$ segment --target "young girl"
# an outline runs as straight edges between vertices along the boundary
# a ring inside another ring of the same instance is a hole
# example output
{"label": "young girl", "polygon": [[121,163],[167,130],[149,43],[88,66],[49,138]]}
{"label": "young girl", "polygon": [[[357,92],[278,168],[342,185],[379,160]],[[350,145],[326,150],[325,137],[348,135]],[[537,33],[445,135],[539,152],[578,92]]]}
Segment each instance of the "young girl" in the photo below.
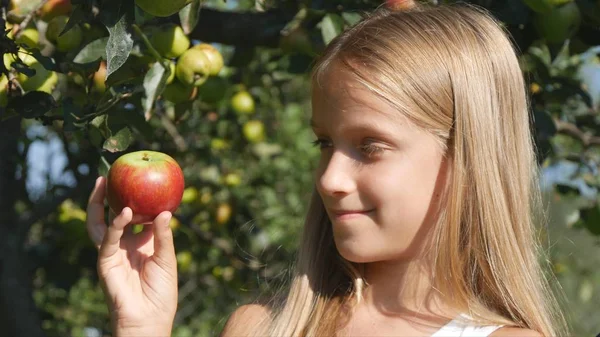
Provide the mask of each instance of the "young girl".
{"label": "young girl", "polygon": [[[241,306],[229,319],[221,336],[565,336],[564,322],[538,260],[539,247],[536,241],[535,225],[544,221],[525,85],[513,46],[498,22],[477,6],[465,5],[417,5],[401,12],[380,8],[331,42],[315,66],[313,74],[313,104],[311,124],[322,154],[315,175],[315,186],[290,287],[267,303]],[[108,230],[103,223],[104,179],[100,177],[90,198],[88,228],[99,249],[98,269],[112,314],[115,335],[169,336],[177,303],[177,270],[168,212],[161,213],[143,236],[133,236],[122,231],[133,217],[128,207],[119,216],[111,216]]]}

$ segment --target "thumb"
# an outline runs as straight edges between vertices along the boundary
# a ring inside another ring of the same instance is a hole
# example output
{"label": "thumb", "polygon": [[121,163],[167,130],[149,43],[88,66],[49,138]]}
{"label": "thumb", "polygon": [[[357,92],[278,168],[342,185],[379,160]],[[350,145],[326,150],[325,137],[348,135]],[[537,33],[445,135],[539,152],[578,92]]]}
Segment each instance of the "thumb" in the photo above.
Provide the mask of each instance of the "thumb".
{"label": "thumb", "polygon": [[166,211],[159,214],[153,221],[154,247],[154,253],[153,257],[156,263],[165,270],[176,269],[176,260],[173,235],[170,225],[170,221],[173,215],[170,212]]}

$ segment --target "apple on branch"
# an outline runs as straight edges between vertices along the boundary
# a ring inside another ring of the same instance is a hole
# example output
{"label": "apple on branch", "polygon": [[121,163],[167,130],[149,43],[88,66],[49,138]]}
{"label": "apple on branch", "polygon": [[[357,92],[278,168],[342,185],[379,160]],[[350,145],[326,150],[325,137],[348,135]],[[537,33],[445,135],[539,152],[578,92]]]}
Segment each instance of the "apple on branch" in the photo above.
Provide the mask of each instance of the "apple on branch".
{"label": "apple on branch", "polygon": [[152,151],[136,151],[121,156],[112,164],[107,176],[107,195],[108,205],[115,214],[119,214],[125,206],[131,208],[133,215],[132,222],[136,224],[147,224],[152,222],[161,212],[166,211],[174,212],[181,203],[185,184],[182,170],[176,161],[168,155],[160,152]]}

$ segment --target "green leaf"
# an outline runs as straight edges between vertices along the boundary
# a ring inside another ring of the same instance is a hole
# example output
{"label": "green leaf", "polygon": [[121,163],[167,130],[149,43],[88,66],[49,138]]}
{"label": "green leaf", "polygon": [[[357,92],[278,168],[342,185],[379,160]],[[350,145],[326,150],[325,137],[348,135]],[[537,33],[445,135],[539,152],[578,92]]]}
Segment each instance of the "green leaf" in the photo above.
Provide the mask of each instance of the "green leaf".
{"label": "green leaf", "polygon": [[13,111],[9,111],[5,109],[3,110],[4,111],[0,110],[0,122],[2,122],[11,118],[19,116],[17,112]]}
{"label": "green leaf", "polygon": [[61,67],[65,73],[72,71],[80,74],[85,77],[90,74],[98,70],[101,62],[101,58],[87,63],[77,63],[70,61],[66,61],[61,63]]}
{"label": "green leaf", "polygon": [[106,48],[108,41],[109,37],[103,37],[98,39],[91,42],[81,49],[79,53],[75,57],[73,61],[76,63],[86,63],[98,60],[100,58],[105,60],[107,59]]}
{"label": "green leaf", "polygon": [[165,87],[167,78],[170,74],[170,68],[165,68],[161,62],[155,62],[150,69],[146,74],[144,78],[143,84],[145,93],[142,103],[144,107],[144,115],[146,116],[146,120],[148,120],[155,101],[157,98],[163,91]]}
{"label": "green leaf", "polygon": [[354,12],[344,12],[343,11],[342,16],[346,23],[350,26],[352,26],[359,22],[362,18],[362,15],[358,13]]}
{"label": "green leaf", "polygon": [[107,65],[107,77],[120,68],[127,60],[133,46],[133,41],[131,29],[131,25],[134,20],[134,1],[108,0],[102,2],[102,6],[101,13],[103,14],[102,21],[109,32],[109,36],[106,47]]}
{"label": "green leaf", "polygon": [[536,109],[534,112],[534,117],[535,125],[538,136],[542,138],[547,139],[555,135],[557,130],[556,126],[549,112],[545,110]]}
{"label": "green leaf", "polygon": [[179,16],[182,28],[186,35],[192,32],[196,25],[197,25],[203,0],[194,0],[194,1],[182,8],[179,12]]}
{"label": "green leaf", "polygon": [[560,194],[567,195],[572,194],[576,196],[580,194],[579,188],[575,186],[559,183],[556,184],[556,189]]}
{"label": "green leaf", "polygon": [[109,131],[107,120],[108,122],[108,116],[104,114],[96,117],[90,122],[91,125],[95,127],[101,132],[102,136],[106,138],[110,136],[110,129]]}
{"label": "green leaf", "polygon": [[74,104],[72,98],[68,97],[69,98],[64,99],[62,103],[63,115],[63,131],[74,131],[78,129],[76,128],[82,125],[78,122],[82,115],[82,110],[78,105]]}
{"label": "green leaf", "polygon": [[137,109],[126,111],[117,111],[110,114],[110,129],[119,129],[124,126],[128,126],[134,130],[138,132],[147,140],[151,140],[155,137],[153,128],[144,118],[143,114]]}
{"label": "green leaf", "polygon": [[[114,106],[121,100],[127,98],[131,96],[138,91],[136,88],[126,87],[112,87],[111,89],[106,91],[103,95],[98,102],[96,106],[96,112],[99,113],[107,111]],[[109,83],[107,80],[107,85]]]}
{"label": "green leaf", "polygon": [[19,60],[17,60],[12,62],[11,66],[18,72],[24,74],[29,77],[35,76],[36,72],[34,69],[30,68],[25,64]]}
{"label": "green leaf", "polygon": [[581,219],[584,223],[584,225],[591,233],[595,235],[600,236],[600,205],[596,203],[595,207],[588,209],[581,209]]}
{"label": "green leaf", "polygon": [[34,48],[30,49],[25,49],[46,69],[51,71],[62,72],[58,65],[56,64],[55,60],[50,57],[42,55],[39,49],[38,48]]}
{"label": "green leaf", "polygon": [[124,127],[117,132],[117,133],[110,137],[104,142],[103,149],[113,153],[123,151],[128,148],[134,139],[129,127]]}
{"label": "green leaf", "polygon": [[5,109],[9,110],[13,110],[24,118],[33,118],[41,116],[58,106],[52,95],[45,92],[37,91],[31,91],[22,96],[12,98]]}
{"label": "green leaf", "polygon": [[344,25],[344,21],[339,15],[335,14],[329,13],[323,19],[320,23],[323,40],[327,44],[343,31]]}
{"label": "green leaf", "polygon": [[87,16],[85,11],[83,10],[82,6],[75,6],[75,7],[72,12],[67,23],[63,29],[59,34],[60,37],[71,29],[76,25],[82,22],[84,22]]}

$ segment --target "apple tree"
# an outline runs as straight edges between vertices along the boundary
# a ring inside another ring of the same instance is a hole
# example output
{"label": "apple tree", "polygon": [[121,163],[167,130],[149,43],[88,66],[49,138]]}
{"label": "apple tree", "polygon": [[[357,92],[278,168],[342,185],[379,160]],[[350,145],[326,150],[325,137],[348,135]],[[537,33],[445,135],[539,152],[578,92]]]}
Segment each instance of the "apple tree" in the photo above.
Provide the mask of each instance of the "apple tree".
{"label": "apple tree", "polygon": [[[1,0],[0,5],[5,32],[0,36],[3,58],[0,69],[0,247],[4,253],[0,260],[0,323],[9,336],[79,335],[110,334],[109,318],[95,271],[96,251],[86,234],[84,209],[97,174],[104,174],[117,157],[128,152],[145,149],[168,153],[179,161],[187,181],[182,202],[171,223],[175,236],[180,284],[180,304],[176,319],[174,336],[216,335],[230,312],[240,303],[268,294],[284,280],[293,257],[311,189],[312,173],[318,154],[308,124],[310,108],[308,75],[312,62],[333,38],[383,2],[376,0],[236,0]],[[600,203],[597,196],[600,131],[600,2],[588,0],[488,0],[472,2],[487,8],[503,22],[516,43],[531,96],[531,115],[535,122],[535,135],[543,170],[568,167],[569,177],[552,183],[548,193],[554,223],[547,231],[565,228],[596,243],[600,234]],[[568,291],[591,315],[599,312],[590,306],[598,296],[598,273],[576,268],[568,249],[551,251],[554,271]],[[63,165],[41,162],[39,144],[58,144]],[[573,323],[580,333],[589,334],[600,328],[575,317]],[[43,171],[43,188],[33,188],[31,181]],[[401,9],[408,1],[387,0],[384,5]]]}

